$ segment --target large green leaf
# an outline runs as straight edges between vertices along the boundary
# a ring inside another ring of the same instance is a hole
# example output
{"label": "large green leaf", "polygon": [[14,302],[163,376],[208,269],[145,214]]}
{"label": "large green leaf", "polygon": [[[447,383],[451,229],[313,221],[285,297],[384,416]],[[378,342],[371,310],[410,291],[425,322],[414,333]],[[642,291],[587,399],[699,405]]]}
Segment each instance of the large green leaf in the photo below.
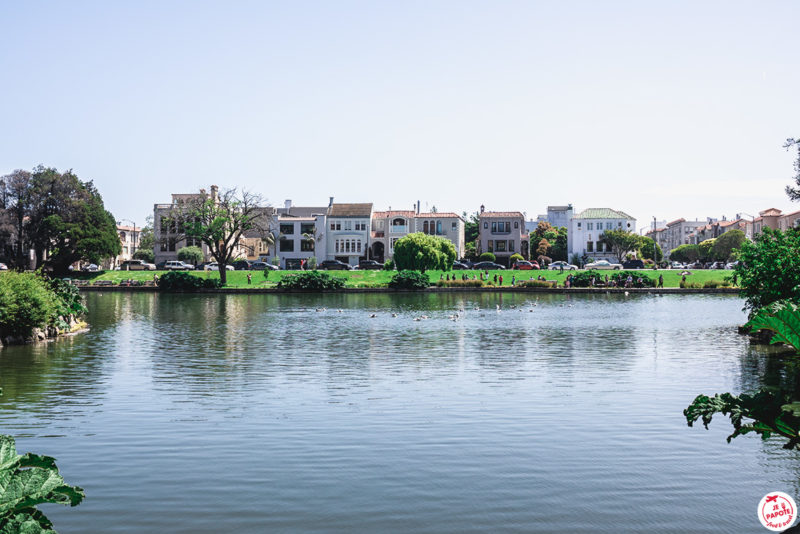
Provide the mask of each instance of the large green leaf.
{"label": "large green leaf", "polygon": [[764,330],[770,331],[776,333],[771,340],[772,344],[783,343],[792,346],[796,351],[800,353],[800,311],[793,304],[787,303],[777,309],[773,307],[761,311],[754,316],[745,326],[750,327],[753,331]]}

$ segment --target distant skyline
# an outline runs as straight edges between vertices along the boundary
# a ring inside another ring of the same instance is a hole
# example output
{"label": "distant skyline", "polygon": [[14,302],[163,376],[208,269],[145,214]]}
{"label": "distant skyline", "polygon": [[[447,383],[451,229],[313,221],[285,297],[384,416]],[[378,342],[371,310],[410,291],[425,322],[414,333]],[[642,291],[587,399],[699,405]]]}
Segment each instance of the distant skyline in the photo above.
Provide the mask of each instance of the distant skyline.
{"label": "distant skyline", "polygon": [[728,216],[776,207],[785,211],[800,210],[783,192],[792,179],[794,154],[781,148],[785,138],[800,136],[797,56],[800,3],[787,0],[757,2],[444,2],[189,2],[5,2],[0,5],[2,96],[0,100],[0,175],[40,164],[73,171],[83,180],[94,180],[114,217],[143,223],[155,203],[169,202],[171,193],[190,192],[214,184],[256,191],[277,207],[289,198],[297,205],[326,205],[331,195],[341,202],[374,202],[374,209],[411,209],[415,201],[442,211],[519,210],[534,218],[549,205],[573,204],[577,210],[605,206],[630,213],[643,228],[653,221]]}

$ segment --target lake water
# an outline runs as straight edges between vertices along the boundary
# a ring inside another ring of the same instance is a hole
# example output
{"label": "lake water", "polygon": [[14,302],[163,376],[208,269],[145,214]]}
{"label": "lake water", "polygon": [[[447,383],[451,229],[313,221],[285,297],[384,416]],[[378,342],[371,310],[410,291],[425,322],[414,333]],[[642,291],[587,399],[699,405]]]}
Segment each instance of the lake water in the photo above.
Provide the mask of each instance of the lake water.
{"label": "lake water", "polygon": [[800,454],[780,448],[783,441],[747,436],[724,442],[731,429],[728,419],[716,418],[709,429],[687,427],[682,411],[698,393],[750,390],[777,379],[781,363],[773,348],[753,347],[735,330],[744,320],[741,300],[730,296],[580,295],[469,294],[393,295],[177,295],[92,293],[88,295],[90,332],[49,344],[0,349],[0,431],[17,436],[19,450],[56,456],[67,482],[85,487],[87,498],[78,508],[44,507],[61,534],[172,532],[177,533],[266,532],[319,533],[385,532],[762,533],[755,509],[765,493],[779,489],[800,498]]}

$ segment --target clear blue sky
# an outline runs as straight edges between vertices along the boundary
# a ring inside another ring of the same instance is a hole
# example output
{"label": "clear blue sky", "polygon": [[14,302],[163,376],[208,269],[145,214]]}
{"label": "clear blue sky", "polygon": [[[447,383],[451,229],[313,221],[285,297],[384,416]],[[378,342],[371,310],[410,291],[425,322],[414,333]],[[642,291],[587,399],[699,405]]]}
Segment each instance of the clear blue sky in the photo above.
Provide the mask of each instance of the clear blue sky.
{"label": "clear blue sky", "polygon": [[409,209],[416,200],[443,210],[521,210],[533,217],[549,204],[573,203],[577,208],[610,207],[627,211],[640,221],[756,213],[768,207],[795,209],[782,191],[792,177],[792,155],[781,148],[784,138],[800,136],[799,1],[571,2],[426,1],[412,2],[189,2],[153,1],[41,2],[20,0],[0,3],[0,122],[0,174],[42,163],[94,180],[115,217],[143,222],[156,202],[169,202],[171,192],[189,192],[213,184],[243,187],[262,193],[272,204],[325,205],[330,195],[343,202],[375,202],[375,209]]}

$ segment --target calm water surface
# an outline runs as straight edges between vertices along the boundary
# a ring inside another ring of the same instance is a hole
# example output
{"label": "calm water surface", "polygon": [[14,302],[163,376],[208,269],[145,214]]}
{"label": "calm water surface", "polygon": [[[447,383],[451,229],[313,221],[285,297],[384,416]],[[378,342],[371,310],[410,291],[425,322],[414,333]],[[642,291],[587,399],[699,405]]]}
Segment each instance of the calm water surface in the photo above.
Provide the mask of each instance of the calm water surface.
{"label": "calm water surface", "polygon": [[[776,379],[781,361],[770,349],[751,347],[735,330],[744,319],[741,300],[724,296],[590,296],[463,295],[193,296],[89,294],[91,332],[49,344],[0,350],[0,431],[17,436],[19,449],[56,456],[67,481],[85,487],[88,499],[78,508],[46,507],[61,534],[170,532],[175,533],[263,532],[384,532],[761,533],[755,510],[762,495],[780,489],[800,498],[800,454],[782,449],[780,441],[747,436],[726,444],[729,422],[716,419],[709,430],[687,427],[681,412],[698,393],[750,390]],[[457,321],[448,316],[465,309]]]}

